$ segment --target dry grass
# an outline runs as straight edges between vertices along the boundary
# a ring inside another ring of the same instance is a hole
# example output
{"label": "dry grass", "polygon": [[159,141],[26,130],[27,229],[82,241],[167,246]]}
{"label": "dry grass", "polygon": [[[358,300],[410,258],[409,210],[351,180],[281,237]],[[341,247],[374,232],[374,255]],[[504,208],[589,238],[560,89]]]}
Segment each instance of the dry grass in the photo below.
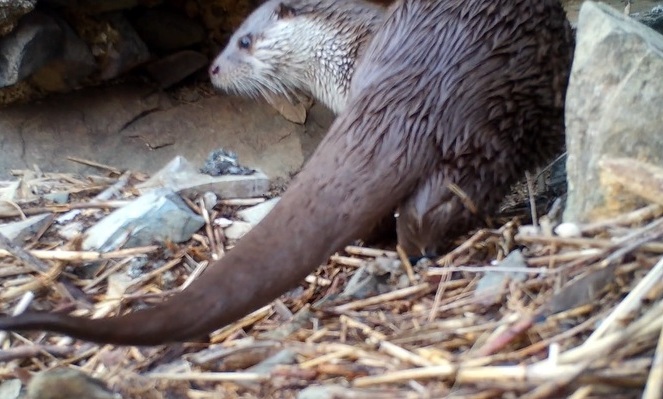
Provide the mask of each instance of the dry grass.
{"label": "dry grass", "polygon": [[[50,334],[2,334],[0,380],[61,366],[79,369],[101,379],[125,398],[295,398],[304,388],[328,390],[328,396],[305,396],[344,398],[631,398],[661,398],[663,390],[663,302],[659,300],[663,294],[663,207],[654,204],[607,221],[579,226],[581,236],[561,237],[552,233],[547,216],[541,218],[536,229],[519,227],[516,218],[495,229],[478,231],[445,256],[432,263],[412,265],[405,260],[401,268],[380,280],[383,290],[361,298],[341,299],[337,297],[357,270],[385,259],[401,260],[396,248],[378,249],[353,246],[334,256],[297,288],[275,302],[210,335],[210,343],[191,343],[149,348],[98,346]],[[54,216],[48,225],[18,245],[0,243],[1,312],[14,314],[25,309],[66,310],[89,316],[111,315],[156,302],[190,282],[205,268],[207,261],[231,249],[213,220],[222,215],[217,211],[203,217],[210,223],[186,244],[123,250],[105,254],[80,251],[80,238],[65,240],[55,233],[54,219],[68,213],[65,224],[81,221],[88,226],[123,202],[97,195],[112,191],[125,200],[134,195],[133,185],[142,176],[109,172],[114,178],[22,173],[23,185],[34,192],[65,191],[72,193],[69,205],[52,205],[39,200],[14,205],[3,221],[17,220],[26,215],[48,212]],[[503,279],[490,293],[477,294],[479,279],[489,271],[496,274],[519,273],[524,279]],[[518,248],[526,262],[502,268],[494,265]],[[108,279],[133,267],[143,272],[120,284]],[[225,214],[244,206],[228,201],[221,208]],[[192,209],[202,213],[201,208],[193,198]]]}

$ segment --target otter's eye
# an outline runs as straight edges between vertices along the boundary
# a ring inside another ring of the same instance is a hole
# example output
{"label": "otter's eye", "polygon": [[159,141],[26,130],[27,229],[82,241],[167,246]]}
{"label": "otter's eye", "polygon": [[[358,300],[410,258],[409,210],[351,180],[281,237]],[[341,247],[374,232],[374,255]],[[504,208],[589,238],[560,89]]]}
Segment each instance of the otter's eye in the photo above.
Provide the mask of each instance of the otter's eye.
{"label": "otter's eye", "polygon": [[250,35],[246,35],[239,38],[238,43],[239,48],[243,49],[247,49],[251,46],[252,42],[252,39]]}

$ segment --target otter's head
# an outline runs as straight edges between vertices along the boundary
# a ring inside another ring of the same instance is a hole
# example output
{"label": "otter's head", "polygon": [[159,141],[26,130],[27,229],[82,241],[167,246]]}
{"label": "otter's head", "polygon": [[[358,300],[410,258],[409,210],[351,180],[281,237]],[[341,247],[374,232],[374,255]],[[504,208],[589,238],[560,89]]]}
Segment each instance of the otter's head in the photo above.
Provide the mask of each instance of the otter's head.
{"label": "otter's head", "polygon": [[211,81],[216,88],[241,95],[252,97],[262,96],[267,97],[271,94],[283,95],[290,98],[298,93],[310,91],[306,80],[306,70],[314,56],[310,51],[316,39],[314,29],[310,29],[311,22],[306,12],[296,7],[298,0],[291,0],[288,4],[282,0],[269,0],[253,12],[242,24],[232,36],[224,50],[216,57],[209,69]]}

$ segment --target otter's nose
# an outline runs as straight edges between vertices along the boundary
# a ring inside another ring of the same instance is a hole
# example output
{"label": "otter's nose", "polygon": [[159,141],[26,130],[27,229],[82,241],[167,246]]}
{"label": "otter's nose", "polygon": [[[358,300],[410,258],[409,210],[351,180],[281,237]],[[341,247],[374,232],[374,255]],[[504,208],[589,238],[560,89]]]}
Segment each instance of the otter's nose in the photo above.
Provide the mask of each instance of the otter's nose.
{"label": "otter's nose", "polygon": [[219,66],[214,64],[212,64],[209,69],[209,74],[211,75],[215,75],[219,73]]}

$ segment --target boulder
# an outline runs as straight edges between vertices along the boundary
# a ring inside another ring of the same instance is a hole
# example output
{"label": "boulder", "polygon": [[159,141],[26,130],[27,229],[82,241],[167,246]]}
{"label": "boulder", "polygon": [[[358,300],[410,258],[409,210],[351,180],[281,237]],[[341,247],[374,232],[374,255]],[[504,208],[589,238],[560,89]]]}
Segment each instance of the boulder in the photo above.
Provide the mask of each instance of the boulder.
{"label": "boulder", "polygon": [[579,16],[575,54],[566,101],[566,111],[568,198],[564,216],[566,222],[585,222],[612,216],[642,204],[639,199],[611,198],[607,189],[600,184],[599,161],[603,158],[631,157],[660,166],[663,160],[663,141],[661,137],[660,108],[663,100],[663,36],[633,19],[606,5],[588,1],[583,4]]}

